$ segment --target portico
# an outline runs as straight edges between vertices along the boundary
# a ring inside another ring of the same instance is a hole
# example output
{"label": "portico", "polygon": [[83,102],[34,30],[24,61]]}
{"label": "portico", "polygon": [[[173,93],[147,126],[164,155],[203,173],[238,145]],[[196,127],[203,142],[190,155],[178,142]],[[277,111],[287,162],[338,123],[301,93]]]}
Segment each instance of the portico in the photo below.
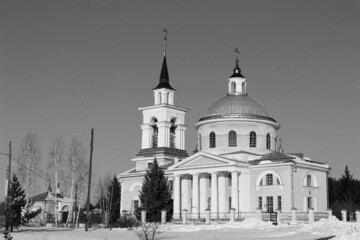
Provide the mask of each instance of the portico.
{"label": "portico", "polygon": [[174,207],[173,216],[176,220],[180,218],[182,211],[187,210],[188,216],[193,219],[204,218],[207,210],[211,212],[211,219],[218,219],[227,218],[231,208],[235,209],[235,211],[240,211],[239,206],[239,199],[243,199],[242,193],[239,188],[240,176],[244,170],[244,166],[238,166],[243,164],[223,158],[219,159],[219,157],[211,155],[207,153],[197,153],[184,161],[176,164],[169,170],[173,173],[174,189],[173,187]]}

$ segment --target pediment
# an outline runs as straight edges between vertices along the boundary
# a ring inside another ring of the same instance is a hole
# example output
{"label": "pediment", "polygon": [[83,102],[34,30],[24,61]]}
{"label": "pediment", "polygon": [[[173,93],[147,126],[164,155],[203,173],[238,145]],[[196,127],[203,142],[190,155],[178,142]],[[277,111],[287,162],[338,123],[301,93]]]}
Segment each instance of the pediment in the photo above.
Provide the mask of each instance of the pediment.
{"label": "pediment", "polygon": [[204,166],[205,167],[217,165],[222,166],[231,165],[236,164],[236,162],[226,158],[222,157],[221,157],[207,153],[200,152],[195,154],[172,166],[171,169],[189,168],[194,167],[200,167]]}
{"label": "pediment", "polygon": [[199,156],[199,157],[195,159],[192,161],[186,163],[181,166],[185,167],[196,166],[213,165],[226,164],[229,162],[218,160],[219,159],[214,159],[202,156]]}

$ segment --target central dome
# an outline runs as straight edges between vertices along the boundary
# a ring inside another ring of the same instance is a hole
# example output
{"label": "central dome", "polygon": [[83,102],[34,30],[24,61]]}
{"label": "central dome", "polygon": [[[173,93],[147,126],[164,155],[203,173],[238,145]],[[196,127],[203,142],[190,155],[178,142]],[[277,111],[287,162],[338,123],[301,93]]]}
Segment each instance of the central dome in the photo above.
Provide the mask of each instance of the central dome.
{"label": "central dome", "polygon": [[238,118],[259,119],[268,120],[276,122],[273,118],[271,118],[269,113],[260,103],[253,99],[249,97],[245,94],[235,95],[228,94],[228,95],[220,99],[211,106],[207,111],[204,117],[199,120],[200,121],[211,119],[233,117]]}

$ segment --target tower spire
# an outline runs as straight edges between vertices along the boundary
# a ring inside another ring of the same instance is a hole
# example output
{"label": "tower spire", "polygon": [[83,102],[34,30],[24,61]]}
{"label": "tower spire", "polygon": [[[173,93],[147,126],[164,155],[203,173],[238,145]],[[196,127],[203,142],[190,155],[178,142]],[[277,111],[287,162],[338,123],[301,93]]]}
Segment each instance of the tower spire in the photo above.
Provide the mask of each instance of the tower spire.
{"label": "tower spire", "polygon": [[154,90],[164,88],[172,90],[176,90],[172,88],[169,83],[169,76],[168,71],[166,58],[167,42],[167,36],[168,32],[166,28],[163,30],[164,38],[164,53],[162,66],[159,81],[159,83],[156,88],[152,89]]}

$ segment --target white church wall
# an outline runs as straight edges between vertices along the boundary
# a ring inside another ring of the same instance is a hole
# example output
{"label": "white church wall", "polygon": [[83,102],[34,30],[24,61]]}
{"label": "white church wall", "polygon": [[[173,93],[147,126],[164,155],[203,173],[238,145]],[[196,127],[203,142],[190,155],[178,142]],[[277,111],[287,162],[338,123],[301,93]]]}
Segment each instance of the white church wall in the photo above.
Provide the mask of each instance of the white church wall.
{"label": "white church wall", "polygon": [[[312,202],[312,206],[316,211],[320,212],[324,212],[328,209],[327,196],[327,177],[325,171],[317,170],[310,167],[303,166],[301,167],[297,167],[296,172],[294,175],[294,199],[295,207],[300,211],[308,211],[307,203],[308,197],[311,197]],[[304,183],[304,179],[308,173],[317,178],[312,180],[313,182],[317,181],[317,186],[307,186]]]}
{"label": "white church wall", "polygon": [[[139,200],[138,194],[141,189],[143,177],[132,177],[134,178],[129,178],[123,179],[121,192],[122,190],[121,202],[122,204],[120,205],[121,211],[126,210],[129,214],[131,211],[131,205],[134,199],[135,200]],[[140,200],[139,203],[140,205]]]}
{"label": "white church wall", "polygon": [[[258,202],[259,197],[262,197],[262,210],[266,211],[265,205],[267,196],[273,196],[273,208],[274,212],[278,207],[277,202],[279,196],[281,196],[281,205],[282,211],[290,212],[291,208],[291,186],[290,167],[286,166],[276,167],[267,166],[263,168],[253,168],[251,171],[251,188],[252,192],[251,197],[251,211],[255,211],[259,207]],[[274,185],[267,186],[265,182],[265,177],[267,173],[273,174],[274,178],[273,180]],[[259,178],[263,179],[263,185],[259,186]],[[277,185],[276,178],[280,178],[280,184]]]}
{"label": "white church wall", "polygon": [[[259,149],[266,149],[266,136],[269,132],[271,136],[271,149],[275,151],[275,146],[276,130],[271,126],[263,123],[253,122],[233,121],[221,122],[217,122],[205,124],[200,126],[198,130],[201,136],[200,140],[201,142],[201,150],[204,151],[215,153],[215,154],[224,153],[224,149],[228,149],[228,152],[235,151],[238,149],[250,149],[254,150]],[[235,131],[237,134],[237,147],[228,147],[228,135],[230,131]],[[249,136],[251,131],[255,131],[257,136],[257,141],[256,148],[249,148]],[[216,136],[216,148],[210,148],[210,144],[209,137],[211,132],[214,132]]]}

